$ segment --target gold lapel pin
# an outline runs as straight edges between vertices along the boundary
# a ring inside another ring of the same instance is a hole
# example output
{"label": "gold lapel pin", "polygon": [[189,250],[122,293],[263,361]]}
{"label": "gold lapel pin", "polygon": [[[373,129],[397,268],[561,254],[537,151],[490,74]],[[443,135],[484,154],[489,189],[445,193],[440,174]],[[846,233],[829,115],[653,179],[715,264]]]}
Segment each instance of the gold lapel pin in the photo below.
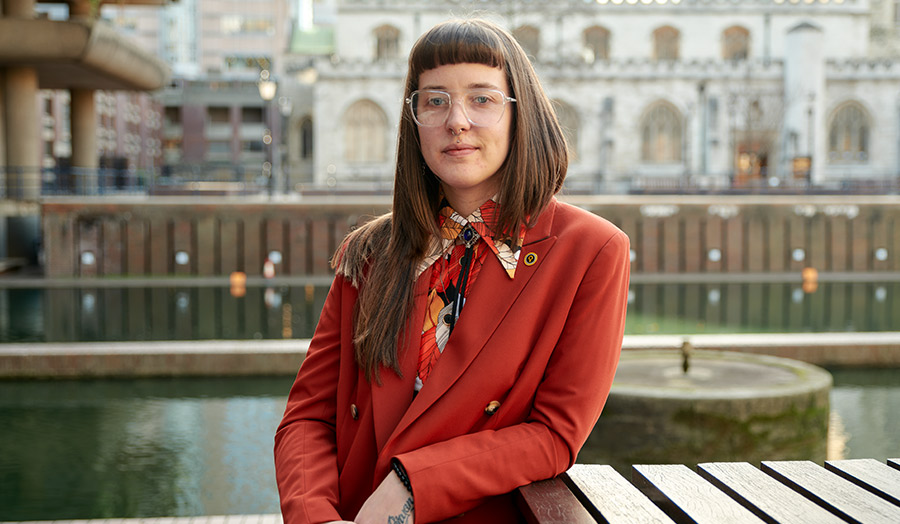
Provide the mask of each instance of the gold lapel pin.
{"label": "gold lapel pin", "polygon": [[533,252],[528,252],[524,258],[524,264],[527,266],[531,266],[535,264],[537,262],[538,258],[537,254]]}

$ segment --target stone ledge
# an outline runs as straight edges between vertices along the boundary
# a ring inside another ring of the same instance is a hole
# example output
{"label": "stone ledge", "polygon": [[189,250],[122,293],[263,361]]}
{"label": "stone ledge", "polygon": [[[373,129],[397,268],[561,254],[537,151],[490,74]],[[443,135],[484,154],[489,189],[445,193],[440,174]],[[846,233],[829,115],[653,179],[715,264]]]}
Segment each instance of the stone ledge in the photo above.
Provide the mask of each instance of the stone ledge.
{"label": "stone ledge", "polygon": [[675,335],[652,335],[626,336],[623,342],[623,349],[678,349],[687,339],[693,348],[753,353],[793,359],[825,367],[900,367],[900,332],[868,332],[864,333],[794,333],[772,334],[706,334],[685,336]]}
{"label": "stone ledge", "polygon": [[175,341],[155,342],[10,344],[0,345],[0,378],[85,378],[118,377],[210,376],[295,375],[308,347],[309,340],[249,341],[215,341]]}
{"label": "stone ledge", "polygon": [[[309,346],[309,339],[290,340],[224,340],[133,342],[2,344],[0,348],[0,378],[84,378],[119,377],[295,375]],[[900,367],[900,332],[880,332],[876,333],[847,333],[696,335],[627,335],[623,342],[623,350],[664,349],[679,349],[687,339],[695,349],[724,350],[762,354],[798,360],[825,367]]]}

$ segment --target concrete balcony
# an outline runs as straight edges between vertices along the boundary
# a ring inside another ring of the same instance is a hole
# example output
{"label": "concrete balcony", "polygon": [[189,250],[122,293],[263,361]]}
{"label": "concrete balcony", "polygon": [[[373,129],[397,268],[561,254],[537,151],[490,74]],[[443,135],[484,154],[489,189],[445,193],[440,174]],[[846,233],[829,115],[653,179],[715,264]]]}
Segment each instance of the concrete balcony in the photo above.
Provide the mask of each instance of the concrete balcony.
{"label": "concrete balcony", "polygon": [[23,66],[36,68],[40,89],[49,89],[155,90],[165,86],[170,74],[168,66],[159,58],[139,48],[132,41],[121,35],[107,22],[92,20],[80,20],[59,21],[43,19],[8,18],[0,18],[0,66]]}

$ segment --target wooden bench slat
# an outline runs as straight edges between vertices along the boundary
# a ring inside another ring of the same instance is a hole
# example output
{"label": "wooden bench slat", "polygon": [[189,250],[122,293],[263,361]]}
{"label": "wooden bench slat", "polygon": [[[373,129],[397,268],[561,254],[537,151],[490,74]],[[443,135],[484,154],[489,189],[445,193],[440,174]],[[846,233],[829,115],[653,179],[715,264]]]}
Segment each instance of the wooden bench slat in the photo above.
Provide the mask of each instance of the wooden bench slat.
{"label": "wooden bench slat", "polygon": [[763,471],[801,493],[841,517],[852,521],[870,524],[897,524],[900,520],[900,508],[852,483],[830,472],[810,461],[784,461],[768,462],[764,461],[760,466]]}
{"label": "wooden bench slat", "polygon": [[600,522],[605,521],[609,524],[672,524],[673,522],[668,516],[611,466],[605,465],[580,465],[576,464],[563,477],[572,490],[592,515]]}
{"label": "wooden bench slat", "polygon": [[699,475],[724,492],[763,520],[770,523],[788,522],[795,524],[838,524],[844,521],[792,489],[780,483],[772,477],[764,473],[752,464],[745,463],[714,463],[698,464]]}
{"label": "wooden bench slat", "polygon": [[874,459],[850,459],[846,460],[826,461],[825,466],[828,470],[887,500],[896,505],[900,505],[900,472]]}
{"label": "wooden bench slat", "polygon": [[552,479],[536,482],[519,488],[517,499],[519,509],[530,524],[596,524],[595,520],[584,507],[559,476]]}
{"label": "wooden bench slat", "polygon": [[646,494],[674,519],[679,522],[688,521],[698,524],[719,524],[723,523],[736,524],[750,523],[759,524],[762,520],[684,465],[634,465],[633,470],[633,483]]}
{"label": "wooden bench slat", "polygon": [[888,465],[896,469],[900,470],[900,458],[896,459],[888,459],[887,462]]}

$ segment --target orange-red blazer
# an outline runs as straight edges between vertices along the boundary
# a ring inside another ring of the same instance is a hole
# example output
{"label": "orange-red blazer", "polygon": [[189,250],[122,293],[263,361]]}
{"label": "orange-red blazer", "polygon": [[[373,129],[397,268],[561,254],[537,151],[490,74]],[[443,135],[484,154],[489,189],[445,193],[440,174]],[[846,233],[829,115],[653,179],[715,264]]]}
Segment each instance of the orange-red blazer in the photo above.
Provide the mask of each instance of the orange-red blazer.
{"label": "orange-red blazer", "polygon": [[275,437],[276,474],[285,524],[295,524],[353,518],[363,503],[390,471],[390,460],[395,457],[403,463],[412,483],[417,524],[461,517],[453,522],[507,522],[519,519],[510,492],[523,485],[560,474],[571,466],[600,414],[611,387],[623,336],[629,277],[629,242],[627,236],[604,219],[554,199],[525,238],[514,280],[499,265],[487,259],[439,361],[419,394],[412,398],[429,270],[418,278],[416,312],[410,322],[411,336],[400,350],[402,377],[389,370],[381,370],[382,385],[367,382],[354,360],[351,323],[358,291],[339,275],[333,283],[306,356],[289,395],[285,415]]}

